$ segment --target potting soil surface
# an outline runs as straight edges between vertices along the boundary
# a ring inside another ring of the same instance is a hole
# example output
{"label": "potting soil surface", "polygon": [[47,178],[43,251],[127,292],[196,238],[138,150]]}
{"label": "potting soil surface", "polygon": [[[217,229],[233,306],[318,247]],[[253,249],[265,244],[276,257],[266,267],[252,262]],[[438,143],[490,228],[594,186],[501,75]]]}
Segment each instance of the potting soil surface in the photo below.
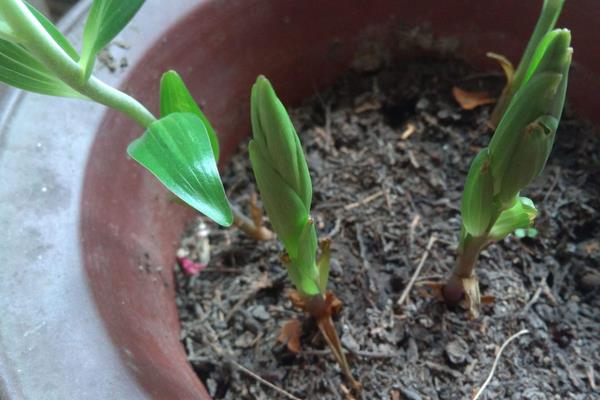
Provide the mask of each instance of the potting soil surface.
{"label": "potting soil surface", "polygon": [[[321,238],[331,238],[333,251],[329,287],[344,304],[335,322],[354,375],[365,386],[362,394],[353,393],[311,320],[292,307],[286,293],[292,286],[280,261],[283,248],[277,241],[256,242],[234,228],[221,229],[200,217],[192,221],[182,240],[179,255],[197,261],[208,248],[199,239],[198,230],[209,230],[210,260],[206,269],[191,277],[177,267],[178,303],[182,324],[181,338],[190,362],[215,399],[282,399],[289,398],[256,379],[250,372],[300,399],[471,399],[489,375],[500,347],[512,335],[527,330],[508,344],[498,359],[497,367],[481,399],[600,399],[600,137],[566,109],[553,152],[543,174],[521,194],[532,198],[539,211],[534,231],[519,239],[513,234],[483,251],[477,269],[483,295],[495,296],[495,303],[485,306],[477,319],[471,320],[464,311],[451,309],[428,295],[427,282],[443,282],[454,264],[459,230],[461,190],[472,158],[489,142],[491,131],[486,125],[492,105],[463,111],[452,96],[452,88],[489,91],[495,96],[503,77],[475,72],[463,62],[428,56],[409,63],[381,67],[376,71],[353,71],[326,91],[320,92],[291,113],[306,152],[314,188],[312,215]],[[230,198],[245,209],[256,190],[245,142],[222,176]],[[277,339],[283,324],[294,318],[303,321],[300,353],[295,354]],[[397,304],[422,259],[424,265],[403,303]]]}

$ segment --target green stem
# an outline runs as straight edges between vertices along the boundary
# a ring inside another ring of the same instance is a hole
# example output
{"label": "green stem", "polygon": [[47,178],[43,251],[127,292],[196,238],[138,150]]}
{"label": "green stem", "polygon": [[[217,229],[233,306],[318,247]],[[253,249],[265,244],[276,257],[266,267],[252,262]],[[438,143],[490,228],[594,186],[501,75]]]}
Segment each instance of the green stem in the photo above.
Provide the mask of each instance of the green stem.
{"label": "green stem", "polygon": [[140,103],[130,96],[104,83],[93,76],[88,80],[82,80],[83,72],[79,64],[68,55],[64,51],[50,36],[21,0],[0,0],[4,18],[17,35],[22,39],[25,46],[32,54],[60,79],[77,91],[95,101],[122,112],[130,117],[144,127],[148,126],[157,119]]}

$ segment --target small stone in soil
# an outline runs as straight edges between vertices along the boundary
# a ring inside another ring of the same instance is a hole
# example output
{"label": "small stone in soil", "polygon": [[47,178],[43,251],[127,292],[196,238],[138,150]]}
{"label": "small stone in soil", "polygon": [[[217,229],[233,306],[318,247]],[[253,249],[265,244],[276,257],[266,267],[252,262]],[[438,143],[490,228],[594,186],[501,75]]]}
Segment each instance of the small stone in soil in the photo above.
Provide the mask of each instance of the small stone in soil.
{"label": "small stone in soil", "polygon": [[464,364],[467,360],[469,347],[467,343],[461,338],[456,338],[447,344],[445,348],[446,354],[451,364],[458,365]]}
{"label": "small stone in soil", "polygon": [[252,316],[261,321],[266,321],[270,319],[270,316],[263,305],[259,305],[253,309],[252,312]]}

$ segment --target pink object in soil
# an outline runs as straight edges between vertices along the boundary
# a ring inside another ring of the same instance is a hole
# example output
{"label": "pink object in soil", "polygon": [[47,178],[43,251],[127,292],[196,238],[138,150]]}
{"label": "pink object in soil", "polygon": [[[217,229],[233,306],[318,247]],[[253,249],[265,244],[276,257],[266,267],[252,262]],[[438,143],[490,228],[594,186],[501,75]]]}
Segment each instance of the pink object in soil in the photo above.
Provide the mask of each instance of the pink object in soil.
{"label": "pink object in soil", "polygon": [[178,257],[177,260],[179,264],[183,269],[185,273],[191,276],[198,274],[202,270],[206,269],[207,265],[206,264],[193,262],[193,261],[186,257]]}

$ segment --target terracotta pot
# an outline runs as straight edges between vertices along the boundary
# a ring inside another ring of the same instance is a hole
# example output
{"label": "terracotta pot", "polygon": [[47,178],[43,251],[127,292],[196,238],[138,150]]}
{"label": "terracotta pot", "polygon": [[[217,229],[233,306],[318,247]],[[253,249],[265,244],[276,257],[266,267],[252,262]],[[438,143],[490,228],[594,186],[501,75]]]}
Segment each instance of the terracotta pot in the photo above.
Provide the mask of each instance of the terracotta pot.
{"label": "terracotta pot", "polygon": [[[179,334],[172,275],[174,252],[188,210],[170,202],[167,193],[152,176],[125,156],[126,145],[143,131],[123,116],[92,104],[11,91],[4,97],[0,119],[0,266],[0,397],[4,399],[209,399],[206,391],[186,361]],[[273,0],[173,0],[166,6],[160,0],[148,0],[139,14],[119,39],[130,49],[111,48],[118,60],[126,56],[129,66],[113,73],[100,66],[98,76],[128,91],[156,111],[159,76],[171,67],[183,76],[219,132],[225,160],[249,131],[248,102],[250,86],[259,72],[269,76],[287,104],[293,104],[335,80],[348,69],[358,49],[366,43],[384,43],[398,48],[398,28],[419,27],[459,44],[458,53],[486,70],[497,67],[483,55],[489,50],[499,51],[516,60],[536,19],[540,2],[459,0],[453,2],[384,0],[361,1]],[[576,5],[568,2],[559,25],[572,28],[576,50],[569,95],[573,105],[582,114],[598,122],[595,99],[600,90],[600,55],[594,48],[600,37],[596,24],[600,13],[595,0],[579,0]],[[78,38],[89,1],[79,5],[62,23],[62,28]]]}

